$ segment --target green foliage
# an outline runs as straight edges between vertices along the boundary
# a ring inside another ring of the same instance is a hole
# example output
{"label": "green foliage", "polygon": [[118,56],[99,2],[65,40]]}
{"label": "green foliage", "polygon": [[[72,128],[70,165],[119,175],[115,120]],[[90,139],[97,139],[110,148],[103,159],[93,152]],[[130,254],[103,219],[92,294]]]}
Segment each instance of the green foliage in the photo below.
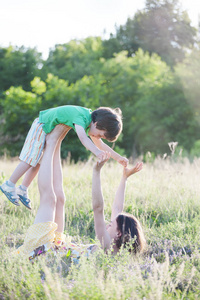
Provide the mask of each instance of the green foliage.
{"label": "green foliage", "polygon": [[[47,60],[42,62],[41,54],[34,49],[11,47],[0,49],[0,146],[0,155],[6,153],[12,156],[18,156],[32,121],[38,116],[40,110],[68,104],[84,106],[94,110],[100,106],[120,107],[123,114],[123,134],[115,144],[116,150],[129,157],[134,157],[149,152],[162,155],[169,154],[168,142],[175,141],[189,153],[195,142],[200,139],[199,75],[200,65],[199,67],[200,55],[199,46],[195,39],[196,30],[191,26],[186,12],[182,11],[177,0],[147,0],[145,9],[137,12],[133,18],[129,18],[124,26],[116,27],[116,34],[111,34],[109,40],[103,40],[99,37],[91,37],[81,40],[73,40],[68,43],[56,45],[51,51]],[[70,157],[75,161],[87,159],[90,154],[79,142],[75,133],[71,131],[62,146],[62,158]],[[196,41],[195,49],[190,50]],[[168,64],[174,68],[169,68]]]}
{"label": "green foliage", "polygon": [[137,133],[137,141],[141,148],[139,152],[143,152],[152,151],[156,153],[169,153],[168,142],[173,141],[178,141],[185,149],[189,150],[198,136],[199,136],[198,129],[199,126],[195,119],[194,113],[188,103],[183,94],[180,93],[180,86],[177,78],[173,78],[167,77],[163,83],[159,79],[159,88],[154,80],[150,89],[148,85],[143,88],[147,88],[146,93],[143,94],[143,89],[140,99],[135,108],[135,130]]}
{"label": "green foliage", "polygon": [[12,87],[5,92],[5,98],[2,104],[3,110],[3,114],[2,118],[3,128],[2,128],[4,136],[1,141],[1,145],[10,151],[10,155],[16,155],[16,149],[20,149],[24,141],[24,136],[25,132],[28,132],[30,126],[33,120],[37,115],[37,114],[41,99],[33,93],[24,91],[21,87]]}
{"label": "green foliage", "polygon": [[88,37],[84,40],[71,40],[68,44],[58,45],[55,46],[55,49],[51,50],[48,58],[44,64],[42,71],[44,75],[50,73],[54,74],[60,78],[67,80],[69,83],[73,83],[80,79],[85,75],[89,76],[94,74],[98,74],[101,67],[100,57],[102,56],[102,43],[101,38]]}
{"label": "green foliage", "polygon": [[198,141],[195,141],[194,146],[192,148],[190,152],[190,154],[193,158],[196,157],[200,157],[200,140],[196,140]]}
{"label": "green foliage", "polygon": [[42,63],[41,54],[34,49],[27,48],[22,47],[18,48],[16,47],[10,46],[7,48],[0,48],[0,92],[2,92],[6,90],[12,86],[22,86],[24,90],[30,90],[30,83],[33,78],[38,75],[40,71],[39,69]]}
{"label": "green foliage", "polygon": [[194,113],[190,108],[181,89],[181,85],[167,65],[155,54],[151,56],[140,49],[133,57],[128,57],[126,52],[117,53],[114,58],[105,61],[102,71],[107,87],[107,93],[104,99],[103,105],[109,104],[113,107],[119,106],[122,110],[124,119],[123,139],[117,144],[121,147],[125,148],[127,156],[136,155],[133,153],[145,153],[148,151],[158,154],[168,152],[168,141],[176,140],[188,150],[192,146],[198,135],[198,124],[195,120]]}
{"label": "green foliage", "polygon": [[[178,70],[175,75],[160,58],[155,54],[151,56],[139,49],[133,57],[128,57],[125,51],[115,54],[114,57],[106,60],[102,58],[101,63],[102,67],[100,73],[82,77],[73,84],[52,74],[48,74],[46,80],[42,81],[39,77],[35,77],[31,82],[32,92],[26,92],[20,87],[16,88],[12,87],[5,94],[1,101],[2,109],[1,122],[3,125],[0,133],[3,137],[1,143],[2,147],[1,154],[5,148],[11,155],[17,155],[21,148],[29,127],[34,119],[38,114],[40,110],[68,104],[84,106],[94,109],[100,106],[121,107],[123,114],[123,121],[124,125],[123,134],[115,145],[120,148],[125,155],[129,156],[133,156],[150,151],[159,154],[169,153],[168,144],[171,141],[176,141],[183,146],[186,150],[190,151],[195,141],[199,139],[199,124],[196,115],[182,90],[182,82],[178,77]],[[75,161],[87,158],[89,154],[77,140],[75,133],[71,132],[66,139],[67,143],[63,143],[62,151],[63,159],[70,154]],[[17,142],[13,146],[13,141]]]}
{"label": "green foliage", "polygon": [[199,87],[200,81],[199,82],[200,74],[200,49],[196,48],[189,54],[187,56],[182,63],[180,63],[176,66],[175,71],[182,84],[184,94],[192,111],[194,112],[195,118],[198,122],[200,125],[200,104],[199,100],[200,96],[200,91]]}
{"label": "green foliage", "polygon": [[[121,47],[121,50],[127,50],[131,56],[134,53],[140,48],[151,53],[156,53],[165,61],[172,66],[177,62],[182,60],[184,57],[187,49],[191,49],[195,42],[196,29],[190,25],[190,20],[186,11],[181,11],[178,0],[166,0],[162,1],[156,0],[147,0],[145,9],[137,12],[133,18],[128,18],[126,24],[118,27],[116,31],[116,39]],[[113,36],[111,36],[111,42],[113,42]]]}
{"label": "green foliage", "polygon": [[[61,79],[49,73],[46,82],[42,81],[39,77],[35,77],[31,83],[32,92],[26,92],[20,87],[12,87],[6,91],[4,101],[2,98],[2,110],[3,108],[2,120],[3,126],[1,130],[4,137],[1,142],[2,150],[6,148],[10,155],[18,155],[29,129],[29,128],[35,117],[38,117],[39,111],[53,107],[70,104],[84,106],[85,106],[86,101],[89,108],[96,109],[99,105],[99,101],[104,94],[105,87],[102,88],[102,79],[99,74],[97,78],[85,76],[74,84],[69,85],[67,81]],[[76,161],[79,159],[85,159],[90,154],[82,145],[74,132],[70,132],[66,139],[67,143],[63,143],[62,152],[64,159],[71,153],[72,157]],[[13,140],[16,143],[13,145]]]}
{"label": "green foliage", "polygon": [[103,45],[103,54],[102,56],[107,59],[110,58],[114,57],[114,53],[115,54],[122,51],[123,50],[118,39],[117,38],[112,35],[114,34],[110,34],[110,38],[106,40],[104,40],[102,41]]}
{"label": "green foliage", "polygon": [[46,93],[46,86],[45,82],[41,81],[42,80],[38,77],[36,77],[31,81],[31,85],[32,91],[38,95],[40,95],[44,93],[45,91]]}

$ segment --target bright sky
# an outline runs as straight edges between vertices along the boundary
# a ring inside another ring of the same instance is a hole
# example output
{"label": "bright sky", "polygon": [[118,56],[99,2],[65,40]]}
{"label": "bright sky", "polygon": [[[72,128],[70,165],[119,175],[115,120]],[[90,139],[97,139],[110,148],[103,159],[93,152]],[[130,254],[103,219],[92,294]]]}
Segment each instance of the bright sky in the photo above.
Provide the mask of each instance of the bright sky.
{"label": "bright sky", "polygon": [[[145,7],[145,0],[75,0],[71,1],[67,0],[0,0],[1,4],[0,8],[0,47],[6,47],[10,45],[30,47],[36,47],[38,51],[42,52],[44,58],[47,58],[49,49],[60,43],[66,43],[73,39],[81,39],[90,36],[96,36],[109,37],[109,33],[115,32],[115,24],[120,25],[125,24],[128,17],[133,17],[136,11]],[[198,27],[198,15],[200,15],[200,1],[194,0],[179,0],[183,9],[187,10],[193,26]]]}

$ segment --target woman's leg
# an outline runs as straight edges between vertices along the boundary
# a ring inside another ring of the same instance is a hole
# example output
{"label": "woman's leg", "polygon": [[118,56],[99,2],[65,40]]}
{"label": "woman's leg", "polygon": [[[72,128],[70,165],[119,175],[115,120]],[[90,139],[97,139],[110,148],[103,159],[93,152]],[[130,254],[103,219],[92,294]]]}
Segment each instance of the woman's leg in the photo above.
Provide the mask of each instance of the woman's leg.
{"label": "woman's leg", "polygon": [[53,162],[55,150],[59,148],[60,139],[64,131],[64,128],[66,132],[66,127],[63,125],[57,125],[55,129],[51,133],[46,136],[46,146],[40,168],[38,178],[38,183],[40,195],[40,206],[37,213],[34,224],[30,226],[27,232],[23,245],[16,250],[18,254],[28,255],[30,259],[30,257],[34,257],[43,253],[47,251],[51,247],[56,235],[57,225],[54,221],[55,219],[56,202],[56,198],[53,187]]}
{"label": "woman's leg", "polygon": [[54,223],[56,202],[55,195],[53,188],[53,157],[57,142],[57,141],[50,140],[50,141],[46,140],[46,146],[42,160],[38,176],[38,185],[40,196],[40,205],[35,218],[34,224],[39,223],[47,222],[50,221]]}
{"label": "woman's leg", "polygon": [[65,196],[63,188],[63,179],[61,161],[61,154],[60,156],[61,145],[62,141],[70,129],[68,129],[63,132],[57,144],[54,155],[53,164],[53,186],[56,197],[56,207],[55,218],[55,222],[58,226],[57,230],[58,232],[63,233],[64,230],[65,220],[64,206],[65,202]]}
{"label": "woman's leg", "polygon": [[38,176],[38,184],[40,195],[40,205],[35,219],[34,224],[48,221],[55,222],[56,201],[56,197],[53,184],[53,178],[54,174],[57,175],[53,170],[54,165],[55,167],[54,159],[54,155],[60,148],[61,140],[62,142],[64,132],[66,132],[66,126],[61,124],[56,126],[56,127],[51,133],[46,136],[46,144],[45,149],[40,168]]}

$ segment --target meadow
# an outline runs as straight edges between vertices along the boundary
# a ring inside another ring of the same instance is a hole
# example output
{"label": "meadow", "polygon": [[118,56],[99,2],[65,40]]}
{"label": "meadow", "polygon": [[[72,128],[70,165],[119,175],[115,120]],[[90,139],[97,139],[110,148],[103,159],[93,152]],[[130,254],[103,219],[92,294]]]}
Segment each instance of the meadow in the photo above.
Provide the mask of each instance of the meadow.
{"label": "meadow", "polygon": [[[146,253],[142,256],[135,257],[123,250],[116,256],[109,254],[104,254],[100,248],[88,258],[82,256],[78,264],[73,262],[68,255],[47,256],[41,256],[32,264],[27,259],[19,257],[13,254],[15,249],[22,243],[28,227],[33,223],[39,203],[39,194],[37,186],[37,179],[35,179],[30,188],[30,197],[32,201],[32,211],[27,210],[24,206],[17,207],[11,204],[1,192],[0,197],[0,299],[103,299],[123,300],[128,299],[200,299],[200,179],[200,159],[196,159],[192,162],[185,158],[174,160],[170,157],[158,157],[154,161],[145,163],[142,171],[128,179],[126,193],[125,211],[134,214],[140,221],[144,230],[147,243]],[[91,200],[91,188],[92,168],[94,161],[89,160],[88,162],[75,164],[63,161],[64,186],[66,197],[65,211],[66,215],[66,226],[65,233],[78,243],[98,243],[95,238]],[[102,170],[102,186],[105,203],[105,218],[109,221],[111,210],[111,206],[123,167],[111,160]],[[1,158],[0,163],[0,184],[11,174],[18,162]]]}

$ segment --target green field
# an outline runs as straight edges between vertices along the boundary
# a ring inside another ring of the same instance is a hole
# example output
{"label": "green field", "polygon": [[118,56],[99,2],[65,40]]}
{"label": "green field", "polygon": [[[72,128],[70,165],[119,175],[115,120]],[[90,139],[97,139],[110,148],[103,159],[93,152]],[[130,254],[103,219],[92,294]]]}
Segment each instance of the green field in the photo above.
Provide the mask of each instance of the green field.
{"label": "green field", "polygon": [[[24,258],[20,258],[13,255],[13,250],[22,244],[27,228],[33,223],[39,203],[39,195],[36,178],[30,188],[30,197],[32,201],[32,212],[23,207],[16,207],[9,202],[1,192],[0,197],[0,299],[114,299],[200,299],[200,160],[195,160],[192,164],[186,159],[179,162],[174,162],[169,158],[165,159],[157,158],[153,163],[145,163],[142,171],[129,178],[127,184],[125,210],[139,218],[144,230],[148,245],[146,254],[142,257],[132,257],[124,249],[118,256],[106,255],[100,249],[88,259],[82,257],[78,264],[71,263],[70,257],[64,256],[41,256],[32,264]],[[63,163],[64,185],[66,200],[65,210],[66,214],[66,226],[65,233],[73,237],[73,240],[79,243],[94,243],[95,238],[91,200],[91,183],[93,162],[75,164]],[[109,220],[113,198],[120,179],[122,167],[112,161],[102,169],[102,183],[105,202],[105,210],[106,220]],[[17,164],[17,161],[9,161],[1,159],[0,164],[0,183],[9,177]]]}

